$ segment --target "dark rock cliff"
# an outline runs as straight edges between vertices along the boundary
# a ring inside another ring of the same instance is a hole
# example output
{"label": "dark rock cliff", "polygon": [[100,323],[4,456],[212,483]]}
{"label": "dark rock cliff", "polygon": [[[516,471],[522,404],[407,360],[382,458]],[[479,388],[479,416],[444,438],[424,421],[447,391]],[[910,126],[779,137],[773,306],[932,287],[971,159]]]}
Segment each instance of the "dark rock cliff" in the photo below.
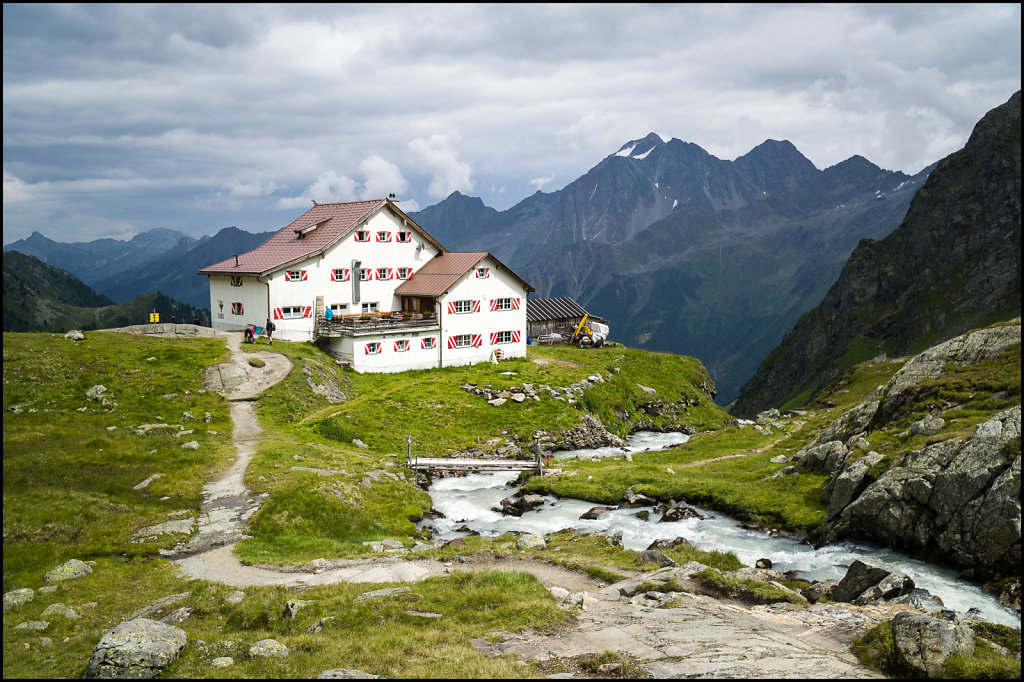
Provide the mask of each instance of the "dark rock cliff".
{"label": "dark rock cliff", "polygon": [[1021,103],[1019,90],[1004,104],[989,112],[976,126],[965,148],[941,161],[914,197],[903,223],[891,235],[879,241],[865,239],[859,244],[820,306],[805,314],[744,386],[731,411],[741,417],[790,402],[802,403],[845,369],[880,352],[905,355],[995,319],[1005,319],[1019,313],[1021,284]]}

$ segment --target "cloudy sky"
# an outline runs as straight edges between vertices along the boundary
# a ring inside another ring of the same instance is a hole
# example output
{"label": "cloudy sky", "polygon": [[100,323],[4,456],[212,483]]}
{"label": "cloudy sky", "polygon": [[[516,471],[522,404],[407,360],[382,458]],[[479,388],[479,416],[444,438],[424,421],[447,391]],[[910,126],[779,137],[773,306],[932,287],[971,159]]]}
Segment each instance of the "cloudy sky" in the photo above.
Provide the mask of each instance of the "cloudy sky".
{"label": "cloudy sky", "polygon": [[433,205],[457,189],[502,210],[535,192],[561,189],[624,144],[652,132],[697,144],[720,158],[733,160],[766,139],[789,139],[821,170],[857,153],[888,169],[914,172],[963,146],[978,118],[1021,88],[1021,5],[437,5],[3,5],[3,244],[28,236],[34,229],[59,242],[126,237],[162,226],[199,236],[232,224],[252,232],[281,228],[316,201],[341,201],[398,194],[406,211]]}

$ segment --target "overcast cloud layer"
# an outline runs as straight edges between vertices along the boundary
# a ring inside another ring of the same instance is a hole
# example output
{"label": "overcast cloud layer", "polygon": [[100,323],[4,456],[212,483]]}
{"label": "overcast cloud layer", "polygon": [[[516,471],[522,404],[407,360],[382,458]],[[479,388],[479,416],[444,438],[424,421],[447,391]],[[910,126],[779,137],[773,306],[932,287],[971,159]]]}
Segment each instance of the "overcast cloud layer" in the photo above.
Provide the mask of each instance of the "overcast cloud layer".
{"label": "overcast cloud layer", "polygon": [[503,210],[535,192],[560,189],[630,140],[650,133],[692,142],[723,159],[734,159],[766,139],[788,139],[821,169],[858,153],[884,168],[912,173],[962,147],[978,119],[1021,87],[1021,5],[572,5],[308,6],[226,5],[3,5],[3,243],[8,244],[37,230],[60,242],[125,237],[160,226],[199,236],[232,224],[251,231],[278,229],[317,201],[342,201],[398,194],[406,211],[433,205],[456,189]]}

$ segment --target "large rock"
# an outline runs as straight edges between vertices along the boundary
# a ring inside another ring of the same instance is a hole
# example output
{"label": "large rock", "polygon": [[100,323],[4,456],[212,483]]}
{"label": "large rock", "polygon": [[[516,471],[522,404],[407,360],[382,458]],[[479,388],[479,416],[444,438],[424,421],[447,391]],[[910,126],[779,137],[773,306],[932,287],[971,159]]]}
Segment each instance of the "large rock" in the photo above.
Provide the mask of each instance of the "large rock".
{"label": "large rock", "polygon": [[862,458],[845,466],[835,474],[825,490],[824,496],[830,505],[826,514],[826,521],[833,519],[854,499],[859,496],[871,481],[868,477],[869,471],[883,459],[883,455],[872,451]]}
{"label": "large rock", "polygon": [[915,586],[913,580],[903,572],[880,560],[872,557],[860,557],[854,561],[841,581],[829,594],[829,598],[835,601],[849,602],[860,605],[881,599],[889,599],[909,593]]}
{"label": "large rock", "polygon": [[187,643],[187,633],[182,629],[150,619],[140,618],[124,622],[104,635],[94,649],[84,677],[88,679],[147,679],[159,675],[164,667],[176,659]]}
{"label": "large rock", "polygon": [[936,618],[926,614],[911,612],[901,612],[892,619],[892,633],[896,650],[905,663],[933,678],[940,673],[944,662],[951,655],[971,656],[974,652],[975,640],[974,633],[966,624]]}
{"label": "large rock", "polygon": [[840,468],[844,464],[849,451],[844,443],[839,440],[835,440],[812,446],[798,453],[797,466],[807,470],[833,472]]}
{"label": "large rock", "polygon": [[255,658],[268,658],[287,657],[290,653],[288,647],[273,639],[264,639],[251,644],[248,651],[250,657]]}
{"label": "large rock", "polygon": [[34,591],[30,588],[23,588],[11,591],[3,595],[3,612],[8,610],[31,602],[34,598]]}
{"label": "large rock", "polygon": [[49,584],[82,577],[90,574],[94,571],[89,564],[76,559],[71,559],[46,573],[43,581]]}
{"label": "large rock", "polygon": [[518,549],[529,550],[540,550],[546,548],[546,543],[544,538],[542,535],[532,534],[527,534],[517,538],[516,542],[516,546]]}

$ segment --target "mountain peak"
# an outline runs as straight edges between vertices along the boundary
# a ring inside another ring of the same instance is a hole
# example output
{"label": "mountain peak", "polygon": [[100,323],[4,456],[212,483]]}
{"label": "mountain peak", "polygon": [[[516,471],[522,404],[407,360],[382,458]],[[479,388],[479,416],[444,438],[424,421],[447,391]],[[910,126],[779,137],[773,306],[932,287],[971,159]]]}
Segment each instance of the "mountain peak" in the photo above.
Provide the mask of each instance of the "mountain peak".
{"label": "mountain peak", "polygon": [[626,142],[613,156],[628,157],[639,159],[645,158],[650,151],[656,147],[665,144],[664,140],[656,133],[652,132],[643,138]]}
{"label": "mountain peak", "polygon": [[735,167],[756,186],[767,192],[776,192],[792,189],[806,180],[816,177],[820,173],[811,161],[801,154],[795,146],[787,140],[775,140],[769,139],[754,147],[750,152],[734,160]]}

